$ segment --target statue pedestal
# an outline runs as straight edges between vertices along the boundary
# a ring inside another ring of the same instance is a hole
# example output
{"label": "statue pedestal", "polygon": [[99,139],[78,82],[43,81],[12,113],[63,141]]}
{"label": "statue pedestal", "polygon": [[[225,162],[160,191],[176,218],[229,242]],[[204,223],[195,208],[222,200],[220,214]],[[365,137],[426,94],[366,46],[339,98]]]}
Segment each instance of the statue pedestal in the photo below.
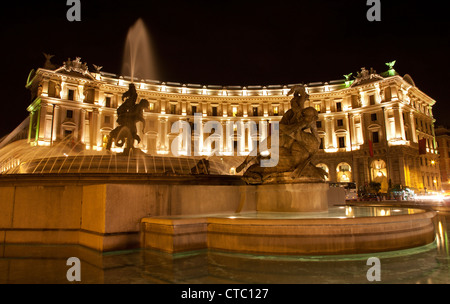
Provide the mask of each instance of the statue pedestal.
{"label": "statue pedestal", "polygon": [[328,184],[324,183],[293,183],[289,184],[266,184],[257,186],[256,193],[256,208],[258,212],[322,212],[328,210]]}

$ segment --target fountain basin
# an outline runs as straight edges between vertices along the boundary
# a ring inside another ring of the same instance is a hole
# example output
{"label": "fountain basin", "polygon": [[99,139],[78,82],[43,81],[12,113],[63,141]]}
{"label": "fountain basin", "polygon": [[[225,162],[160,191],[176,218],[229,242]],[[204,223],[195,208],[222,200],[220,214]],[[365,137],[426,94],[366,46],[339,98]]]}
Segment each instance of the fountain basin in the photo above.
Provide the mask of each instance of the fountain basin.
{"label": "fountain basin", "polygon": [[335,207],[328,212],[312,213],[252,213],[221,215],[202,217],[151,217],[142,219],[142,232],[141,247],[172,253],[202,249],[208,249],[221,251],[275,255],[317,255],[352,254],[391,251],[426,245],[434,241],[435,235],[433,223],[435,212],[416,209],[395,209],[375,207],[353,207],[352,215],[340,216]]}

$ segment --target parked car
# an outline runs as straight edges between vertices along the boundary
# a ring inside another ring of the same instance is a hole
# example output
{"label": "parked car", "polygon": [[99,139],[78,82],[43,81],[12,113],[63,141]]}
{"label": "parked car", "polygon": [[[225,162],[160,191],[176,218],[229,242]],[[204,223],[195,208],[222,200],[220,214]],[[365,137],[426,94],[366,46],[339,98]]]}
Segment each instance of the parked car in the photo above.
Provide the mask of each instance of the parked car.
{"label": "parked car", "polygon": [[356,201],[358,198],[358,194],[354,191],[348,191],[346,194],[346,201]]}

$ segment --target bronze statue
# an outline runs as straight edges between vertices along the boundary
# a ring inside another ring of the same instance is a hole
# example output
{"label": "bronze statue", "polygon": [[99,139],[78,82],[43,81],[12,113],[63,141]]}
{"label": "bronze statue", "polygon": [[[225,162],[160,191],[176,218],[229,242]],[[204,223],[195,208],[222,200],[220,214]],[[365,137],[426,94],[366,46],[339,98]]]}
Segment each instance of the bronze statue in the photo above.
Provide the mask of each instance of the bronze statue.
{"label": "bronze statue", "polygon": [[54,70],[58,67],[52,63],[51,60],[55,55],[47,54],[48,53],[43,53],[43,54],[46,59],[45,63],[44,64],[44,69],[53,70]]}
{"label": "bronze statue", "polygon": [[[311,159],[318,150],[320,143],[320,139],[317,132],[316,122],[318,119],[318,112],[312,107],[304,108],[304,104],[309,98],[305,86],[294,86],[287,95],[294,95],[291,101],[291,109],[284,114],[280,122],[279,143],[279,160],[277,165],[273,167],[261,167],[260,162],[263,157],[257,147],[250,155],[257,155],[255,156],[248,156],[240,166],[235,170],[238,172],[242,171],[249,163],[254,163],[244,172],[244,179],[251,184],[257,184],[271,182],[294,182],[298,180],[323,180],[326,175],[325,171],[311,164]],[[273,141],[270,135],[265,141],[264,146],[269,147]]]}
{"label": "bronze statue", "polygon": [[129,84],[129,90],[123,94],[122,99],[124,102],[117,110],[118,117],[117,122],[119,126],[110,132],[108,143],[106,149],[110,151],[113,141],[117,147],[122,147],[126,144],[124,151],[125,156],[129,154],[130,150],[134,148],[134,141],[137,140],[139,144],[141,140],[137,132],[136,123],[140,121],[143,123],[143,133],[145,128],[145,121],[143,114],[144,109],[149,107],[149,102],[145,99],[143,99],[136,105],[137,93],[134,84]]}

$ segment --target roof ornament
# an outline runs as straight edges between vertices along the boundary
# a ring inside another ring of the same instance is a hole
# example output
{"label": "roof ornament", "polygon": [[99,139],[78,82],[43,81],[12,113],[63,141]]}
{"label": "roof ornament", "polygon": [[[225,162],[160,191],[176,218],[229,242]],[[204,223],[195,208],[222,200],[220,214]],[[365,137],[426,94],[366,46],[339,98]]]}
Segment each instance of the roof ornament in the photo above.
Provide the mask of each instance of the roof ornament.
{"label": "roof ornament", "polygon": [[395,65],[396,61],[396,60],[393,61],[385,63],[389,68],[389,71],[388,69],[387,73],[389,76],[393,76],[397,73],[396,72],[393,67]]}
{"label": "roof ornament", "polygon": [[364,67],[362,67],[360,72],[357,72],[357,76],[355,77],[355,81],[353,82],[351,86],[353,87],[359,85],[383,79],[384,78],[380,75],[375,72],[377,71],[372,68],[371,67],[369,71]]}
{"label": "roof ornament", "polygon": [[389,70],[393,70],[393,66],[395,65],[396,61],[395,59],[394,61],[385,63],[389,68]]}
{"label": "roof ornament", "polygon": [[87,63],[82,63],[81,61],[81,57],[76,57],[76,59],[72,61],[70,58],[65,62],[64,63],[63,68],[68,72],[74,71],[80,73],[84,75],[88,73],[89,73],[88,67]]}
{"label": "roof ornament", "polygon": [[104,66],[98,66],[94,64],[93,63],[94,70],[95,68],[96,73],[100,73],[100,72],[103,67]]}
{"label": "roof ornament", "polygon": [[51,55],[46,53],[43,53],[43,54],[46,59],[45,63],[44,64],[44,69],[50,70],[54,70],[58,67],[52,63],[51,60],[55,55]]}
{"label": "roof ornament", "polygon": [[350,74],[343,75],[345,79],[345,84],[346,88],[350,87],[350,86],[353,82],[354,81],[349,78],[354,74],[352,73],[348,73]]}

